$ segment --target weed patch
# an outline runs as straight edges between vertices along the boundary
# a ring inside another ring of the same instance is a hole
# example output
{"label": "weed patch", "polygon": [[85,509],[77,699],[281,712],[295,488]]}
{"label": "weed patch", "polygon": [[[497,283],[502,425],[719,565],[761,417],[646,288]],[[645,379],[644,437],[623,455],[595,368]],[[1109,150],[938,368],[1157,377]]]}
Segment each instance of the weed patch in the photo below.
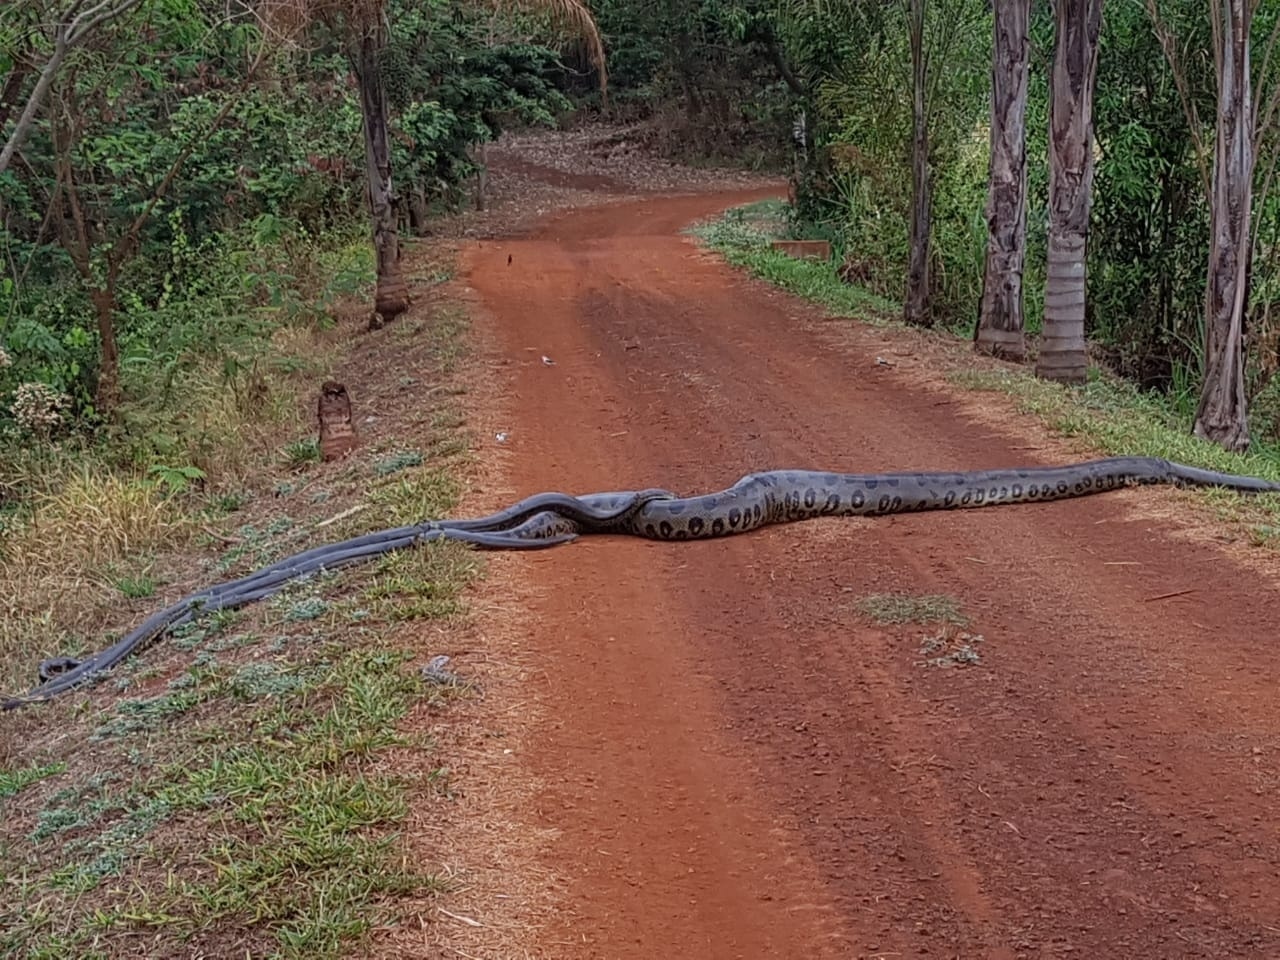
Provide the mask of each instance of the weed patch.
{"label": "weed patch", "polygon": [[929,623],[945,623],[963,625],[969,621],[961,612],[959,601],[944,595],[925,595],[917,596],[901,593],[869,595],[859,600],[856,605],[857,610],[880,624]]}

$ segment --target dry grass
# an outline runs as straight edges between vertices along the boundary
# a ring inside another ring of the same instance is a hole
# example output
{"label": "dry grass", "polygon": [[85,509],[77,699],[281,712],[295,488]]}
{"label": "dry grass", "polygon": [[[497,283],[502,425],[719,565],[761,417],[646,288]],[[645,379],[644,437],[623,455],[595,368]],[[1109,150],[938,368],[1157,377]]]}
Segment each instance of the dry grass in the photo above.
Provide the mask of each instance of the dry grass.
{"label": "dry grass", "polygon": [[[4,467],[7,488],[29,491],[20,511],[9,516],[0,528],[0,690],[24,689],[34,681],[34,664],[45,656],[81,653],[101,645],[108,629],[124,630],[143,610],[127,598],[152,594],[157,583],[190,584],[200,575],[190,551],[201,530],[225,514],[225,501],[270,494],[276,484],[276,453],[288,439],[312,433],[312,391],[332,367],[343,330],[303,326],[278,327],[245,374],[229,384],[213,364],[186,372],[180,385],[183,431],[175,437],[169,465],[155,463],[149,471],[117,468],[107,459],[120,451],[52,447],[13,457]],[[144,407],[125,410],[125,428],[140,437],[157,421]],[[195,467],[204,477],[180,472]]]}
{"label": "dry grass", "polygon": [[[444,886],[423,857],[405,858],[393,833],[408,814],[407,797],[439,780],[423,737],[397,734],[402,717],[420,701],[438,711],[448,701],[417,678],[418,649],[405,622],[455,622],[463,611],[461,589],[478,570],[478,556],[443,544],[291,588],[278,598],[211,620],[132,659],[94,691],[14,717],[19,736],[0,738],[0,789],[15,784],[0,831],[0,874],[25,871],[0,910],[0,952],[20,944],[33,955],[136,955],[138,950],[230,956],[236,948],[311,957],[335,956],[385,919],[403,895],[431,897]],[[226,489],[245,484],[247,501],[230,513],[216,511],[217,488],[166,496],[159,479],[84,469],[33,501],[29,515],[7,536],[0,585],[13,609],[0,625],[7,676],[29,680],[35,655],[102,646],[104,626],[128,627],[172,596],[318,543],[453,509],[458,487],[448,470],[467,424],[455,391],[425,403],[400,383],[410,373],[438,380],[441,367],[457,362],[458,322],[419,308],[376,335],[359,337],[356,319],[336,332],[353,345],[354,358],[328,358],[357,397],[357,415],[377,413],[361,430],[362,446],[343,463],[285,465],[280,446],[309,415],[316,365],[300,375],[292,362],[272,375],[272,387],[293,398],[295,414],[251,422],[238,404],[210,395],[229,432],[260,430],[257,460],[245,453],[210,481]],[[132,603],[122,593],[123,572],[154,570],[165,596]],[[394,746],[414,758],[408,767],[388,768],[377,759]],[[286,355],[306,355],[312,344],[295,337]]]}
{"label": "dry grass", "polygon": [[65,574],[70,566],[93,569],[154,549],[190,529],[190,521],[172,498],[166,497],[158,484],[141,477],[109,473],[85,465],[66,477],[60,490],[35,496],[30,518],[18,524],[0,547],[0,577],[18,568],[28,574]]}

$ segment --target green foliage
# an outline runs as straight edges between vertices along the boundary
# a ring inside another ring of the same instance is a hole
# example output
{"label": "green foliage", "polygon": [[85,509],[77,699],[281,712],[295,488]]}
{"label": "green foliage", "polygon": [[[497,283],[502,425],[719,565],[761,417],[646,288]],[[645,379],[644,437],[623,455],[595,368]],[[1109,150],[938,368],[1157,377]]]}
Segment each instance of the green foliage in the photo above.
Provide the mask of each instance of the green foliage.
{"label": "green foliage", "polygon": [[570,108],[569,100],[554,85],[559,75],[551,49],[516,39],[488,38],[493,28],[491,18],[436,0],[425,5],[404,3],[392,5],[392,31],[381,64],[382,76],[400,136],[394,137],[392,158],[397,177],[411,191],[420,191],[428,200],[449,199],[457,185],[478,171],[469,151],[473,145],[495,139],[509,122],[552,124],[554,113]]}
{"label": "green foliage", "polygon": [[[165,465],[179,463],[207,472],[215,465],[214,450],[237,421],[289,416],[273,402],[270,381],[294,371],[269,368],[271,354],[262,347],[288,327],[324,327],[339,296],[366,293],[373,261],[362,237],[365,162],[359,103],[342,25],[313,23],[305,49],[270,49],[249,7],[228,11],[183,0],[146,0],[74,52],[57,76],[18,161],[0,179],[0,442],[40,446],[55,441],[105,445],[112,456],[145,468],[158,464],[173,493],[201,477],[181,475]],[[469,150],[513,123],[546,123],[569,105],[555,84],[561,71],[552,52],[489,11],[434,0],[426,4],[390,3],[384,78],[391,95],[394,177],[416,229],[432,208],[455,201],[457,184],[476,171]],[[55,17],[30,0],[0,27],[0,61],[23,65],[4,92],[20,106],[51,48],[41,26]],[[105,421],[99,408],[105,329],[116,339],[124,405]],[[44,384],[48,394],[28,398],[21,415],[13,409],[21,384]]]}
{"label": "green foliage", "polygon": [[[615,115],[654,117],[664,138],[657,146],[684,158],[731,157],[748,166],[777,165],[790,155],[788,143],[799,97],[782,71],[791,72],[784,35],[792,22],[808,22],[808,16],[794,17],[779,5],[761,0],[698,0],[692,3],[664,0],[642,4],[620,0],[602,0],[592,5],[609,54],[611,101]],[[595,100],[585,72],[575,88],[583,101]]]}
{"label": "green foliage", "polygon": [[[1212,153],[1216,95],[1209,21],[1204,8],[1187,0],[1161,0],[1159,14],[1174,36],[1187,97],[1200,121],[1191,131],[1176,81],[1143,3],[1108,7],[1103,26],[1095,102],[1096,165],[1089,242],[1088,334],[1111,367],[1140,386],[1165,392],[1185,414],[1197,400],[1202,362],[1204,284],[1208,252],[1209,211],[1195,137]],[[811,88],[818,147],[797,177],[798,209],[813,234],[828,237],[869,291],[899,299],[905,278],[911,193],[909,158],[911,119],[910,56],[903,4],[812,6],[775,8],[789,57]],[[939,320],[957,330],[972,331],[979,301],[986,236],[985,216],[990,108],[991,15],[986,3],[928,4],[925,43],[931,73],[927,93],[932,181],[932,302]],[[1028,208],[1024,290],[1028,330],[1037,332],[1042,314],[1046,236],[1049,77],[1054,38],[1051,6],[1032,6],[1030,78],[1027,108]],[[1265,432],[1280,429],[1267,387],[1280,361],[1280,198],[1275,190],[1254,200],[1256,235],[1251,282],[1249,381]],[[1280,139],[1277,129],[1260,131],[1259,187]],[[1263,4],[1254,25],[1255,48],[1263,47],[1280,12]],[[1268,77],[1255,56],[1255,87],[1269,89],[1280,77],[1272,61]]]}
{"label": "green foliage", "polygon": [[694,228],[692,232],[724,255],[730,263],[748,268],[752,273],[791,292],[821,304],[838,316],[856,317],[870,323],[879,322],[877,317],[892,313],[892,303],[863,288],[842,283],[832,262],[796,259],[772,248],[769,241],[793,231],[786,211],[778,201],[766,201],[729,211],[722,217]]}
{"label": "green foliage", "polygon": [[[1180,99],[1146,12],[1137,4],[1110,10],[1101,39],[1095,119],[1101,156],[1095,179],[1095,200],[1089,251],[1091,335],[1103,345],[1116,368],[1142,385],[1172,392],[1193,408],[1201,361],[1204,284],[1208,257],[1209,211]],[[1177,4],[1161,4],[1186,45],[1211,50],[1209,19],[1201,8],[1191,12]],[[1185,64],[1200,115],[1211,118],[1216,112],[1212,58],[1190,57]],[[1153,68],[1160,70],[1153,84]]]}

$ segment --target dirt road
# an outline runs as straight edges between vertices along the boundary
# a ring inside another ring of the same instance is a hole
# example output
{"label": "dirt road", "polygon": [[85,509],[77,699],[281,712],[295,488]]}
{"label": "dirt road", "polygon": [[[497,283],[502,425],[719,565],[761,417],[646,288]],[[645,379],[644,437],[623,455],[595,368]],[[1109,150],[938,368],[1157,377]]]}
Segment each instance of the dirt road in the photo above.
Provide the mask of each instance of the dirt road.
{"label": "dirt road", "polygon": [[[1280,744],[1280,594],[1211,544],[1173,536],[1145,504],[1190,509],[1178,493],[1153,489],[1063,503],[873,520],[821,520],[718,541],[669,545],[624,539],[594,540],[498,562],[495,597],[518,579],[531,589],[529,606],[508,610],[537,669],[528,682],[551,708],[526,738],[520,761],[544,787],[525,809],[548,834],[546,866],[569,885],[541,945],[544,956],[579,958],[951,957],[1280,958],[1280,848],[1276,809]],[[480,330],[511,399],[506,490],[584,492],[660,485],[684,493],[716,490],[752,470],[790,466],[839,470],[989,467],[1050,461],[1012,427],[990,426],[873,360],[880,334],[821,321],[811,308],[734,273],[678,234],[685,223],[746,198],[745,194],[643,200],[565,214],[520,239],[475,243],[465,255],[466,278],[484,306]],[[879,627],[856,609],[859,597],[893,591],[954,597],[982,638],[980,663],[950,670],[923,664],[921,626]]]}

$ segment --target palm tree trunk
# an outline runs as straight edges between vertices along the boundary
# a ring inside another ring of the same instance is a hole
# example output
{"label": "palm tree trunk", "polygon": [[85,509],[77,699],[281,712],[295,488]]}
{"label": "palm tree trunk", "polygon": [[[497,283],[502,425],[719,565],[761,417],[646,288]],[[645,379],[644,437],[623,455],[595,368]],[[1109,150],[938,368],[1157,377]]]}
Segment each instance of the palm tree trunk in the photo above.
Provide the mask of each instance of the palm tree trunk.
{"label": "palm tree trunk", "polygon": [[912,85],[913,121],[912,152],[912,205],[910,229],[907,286],[904,302],[904,320],[912,325],[929,326],[932,322],[929,300],[929,256],[931,225],[930,210],[931,205],[928,154],[928,134],[925,91],[927,75],[927,63],[924,53],[924,25],[926,0],[910,0],[910,18],[909,29],[913,74]]}
{"label": "palm tree trunk", "polygon": [[1039,377],[1066,383],[1083,383],[1087,378],[1088,363],[1084,331],[1086,295],[1086,247],[1094,169],[1092,107],[1096,74],[1102,0],[1058,0],[1055,6],[1056,33],[1050,102],[1049,161],[1049,224],[1043,336],[1036,371]]}
{"label": "palm tree trunk", "polygon": [[1210,251],[1205,302],[1204,379],[1193,432],[1230,450],[1247,450],[1249,441],[1244,373],[1245,354],[1243,336],[1249,284],[1250,223],[1254,161],[1250,55],[1251,3],[1246,0],[1215,0],[1215,37],[1218,71],[1218,109],[1212,191]]}
{"label": "palm tree trunk", "polygon": [[381,27],[370,27],[361,35],[354,65],[360,92],[368,178],[368,190],[376,261],[375,326],[387,322],[408,308],[408,291],[400,267],[399,256],[397,199],[393,190],[389,138],[389,113],[379,65],[385,38]]}
{"label": "palm tree trunk", "polygon": [[986,213],[988,236],[979,320],[974,332],[977,350],[1019,362],[1026,356],[1022,288],[1025,253],[1027,169],[1025,116],[1028,84],[1030,0],[995,0],[993,41],[989,189]]}

